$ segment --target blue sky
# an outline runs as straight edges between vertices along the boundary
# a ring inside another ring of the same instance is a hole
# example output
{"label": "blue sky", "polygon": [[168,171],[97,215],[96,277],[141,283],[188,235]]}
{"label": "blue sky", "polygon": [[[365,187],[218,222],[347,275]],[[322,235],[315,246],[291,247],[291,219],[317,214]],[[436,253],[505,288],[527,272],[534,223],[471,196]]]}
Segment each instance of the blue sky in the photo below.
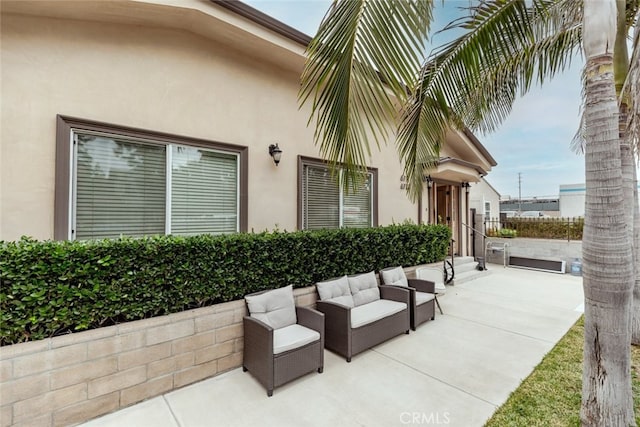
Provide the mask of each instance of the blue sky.
{"label": "blue sky", "polygon": [[[581,58],[576,58],[571,68],[542,87],[535,87],[525,96],[517,100],[509,117],[496,132],[486,135],[475,133],[499,164],[486,178],[502,195],[518,196],[518,172],[522,173],[522,196],[558,196],[559,185],[584,183],[584,156],[572,153],[569,146],[579,124],[581,97],[580,73],[583,64]],[[243,0],[249,5],[309,35],[314,35],[320,22],[330,5],[331,0]],[[445,5],[436,9],[433,29],[438,30],[456,17],[458,7],[469,6],[469,0],[446,0]],[[434,47],[446,41],[446,34],[433,39]]]}

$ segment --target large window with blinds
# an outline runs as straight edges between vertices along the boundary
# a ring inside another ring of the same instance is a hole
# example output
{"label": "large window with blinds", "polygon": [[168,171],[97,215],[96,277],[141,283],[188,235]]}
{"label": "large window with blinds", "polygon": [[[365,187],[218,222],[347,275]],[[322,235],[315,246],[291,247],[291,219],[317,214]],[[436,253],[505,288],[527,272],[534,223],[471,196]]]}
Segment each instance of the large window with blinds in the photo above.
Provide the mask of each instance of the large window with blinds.
{"label": "large window with blinds", "polygon": [[332,176],[331,172],[323,163],[311,162],[303,162],[301,174],[301,210],[302,228],[308,230],[346,227],[359,228],[371,227],[375,225],[375,210],[374,206],[375,192],[375,171],[370,171],[362,186],[347,193],[340,184],[342,177],[342,171],[338,171],[336,176]]}
{"label": "large window with blinds", "polygon": [[[241,169],[246,162],[246,148],[230,145],[170,136],[141,131],[117,133],[117,128],[112,131],[101,125],[73,127],[73,123],[58,123],[67,133],[67,152],[72,161],[59,162],[57,167],[56,208],[56,226],[65,224],[60,217],[66,213],[68,228],[62,231],[56,230],[56,237],[83,240],[130,236],[135,237],[166,234],[185,235],[230,233],[246,230],[246,215],[243,211],[246,205],[246,175],[241,174]],[[69,179],[68,193],[58,188],[61,176]],[[64,142],[59,142],[58,153],[64,148]],[[64,136],[59,130],[59,140]]]}

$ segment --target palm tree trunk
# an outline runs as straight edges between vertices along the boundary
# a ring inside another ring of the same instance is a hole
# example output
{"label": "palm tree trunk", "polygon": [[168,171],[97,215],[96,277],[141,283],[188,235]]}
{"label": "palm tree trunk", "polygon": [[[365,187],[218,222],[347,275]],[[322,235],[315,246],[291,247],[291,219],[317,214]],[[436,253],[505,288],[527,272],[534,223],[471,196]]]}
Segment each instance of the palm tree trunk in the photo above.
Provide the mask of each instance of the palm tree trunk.
{"label": "palm tree trunk", "polygon": [[632,243],[634,247],[634,276],[633,299],[632,310],[631,333],[631,342],[636,345],[640,345],[640,214],[638,188],[638,180],[636,168],[632,166],[633,179],[632,183],[633,187],[633,198],[634,202],[633,209],[633,238]]}
{"label": "palm tree trunk", "polygon": [[585,332],[581,421],[584,426],[634,426],[630,363],[630,323],[633,277],[630,230],[625,221],[627,217],[623,198],[620,147],[618,132],[618,108],[614,81],[612,49],[616,25],[616,0],[584,1],[583,43],[586,59],[585,113],[586,133],[585,155],[586,189],[585,221],[583,241],[585,312]]}
{"label": "palm tree trunk", "polygon": [[[631,243],[632,265],[632,305],[630,318],[631,338],[631,344],[640,345],[640,229],[640,214],[638,211],[638,205],[637,174],[634,160],[635,158],[631,144],[629,140],[630,136],[626,133],[620,136],[621,167],[623,186],[624,209],[626,217],[625,222],[628,224]],[[620,107],[620,113],[626,113],[626,104],[622,103]]]}
{"label": "palm tree trunk", "polygon": [[631,343],[640,344],[640,279],[639,275],[640,269],[640,260],[638,252],[640,248],[640,231],[635,221],[640,221],[636,214],[638,210],[637,185],[637,174],[634,161],[635,157],[632,149],[631,136],[627,130],[629,109],[628,96],[622,91],[629,74],[629,56],[627,46],[626,0],[617,0],[617,26],[614,53],[614,72],[616,95],[619,101],[619,133],[621,156],[621,166],[623,185],[623,197],[625,205],[625,212],[627,216],[626,222],[630,228],[632,239],[632,251],[634,263],[633,279],[634,285],[631,319]]}
{"label": "palm tree trunk", "polygon": [[[640,345],[640,213],[638,189],[638,179],[635,161],[632,147],[631,152],[631,168],[632,180],[631,185],[633,192],[633,235],[632,242],[634,253],[634,282],[632,311],[631,334],[631,340],[633,344]],[[628,83],[630,87],[628,91],[629,95],[636,98],[631,104],[636,108],[629,113],[636,116],[637,121],[640,114],[639,110],[640,99],[638,85],[640,78],[638,78],[638,71],[640,67],[640,60],[636,54],[632,57],[634,62],[629,69],[627,76],[630,80]],[[635,44],[634,51],[640,49],[640,45],[638,42],[640,34],[640,20],[636,20],[634,32],[634,40]],[[631,136],[627,128],[627,141],[631,147]]]}
{"label": "palm tree trunk", "polygon": [[627,104],[622,101],[620,107],[620,113],[625,116],[620,118],[620,138],[621,168],[623,184],[623,189],[624,209],[626,217],[626,222],[630,228],[629,235],[631,236],[633,276],[632,281],[632,305],[630,318],[631,338],[631,344],[640,345],[640,214],[638,211],[638,205],[637,174],[635,164],[635,158],[630,140],[630,136],[626,131],[626,122]]}

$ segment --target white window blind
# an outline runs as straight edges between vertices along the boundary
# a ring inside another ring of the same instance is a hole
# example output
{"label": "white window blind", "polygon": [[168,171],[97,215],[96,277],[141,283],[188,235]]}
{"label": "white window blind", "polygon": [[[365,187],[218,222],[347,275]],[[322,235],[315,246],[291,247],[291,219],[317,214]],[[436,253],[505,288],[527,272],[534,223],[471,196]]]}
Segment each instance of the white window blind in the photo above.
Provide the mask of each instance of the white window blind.
{"label": "white window blind", "polygon": [[303,170],[302,200],[303,206],[303,229],[321,229],[325,228],[332,229],[343,227],[372,227],[372,175],[368,176],[364,185],[360,188],[347,194],[343,192],[340,186],[331,175],[330,171],[326,167],[311,165],[304,165]]}
{"label": "white window blind", "polygon": [[171,200],[172,207],[171,228],[172,234],[192,234],[233,232],[238,230],[238,156],[189,147],[172,145]]}
{"label": "white window blind", "polygon": [[73,231],[71,238],[82,239],[116,238],[122,235],[135,237],[168,233],[187,235],[210,233],[215,234],[239,231],[239,155],[206,149],[174,144],[163,144],[100,134],[75,132],[74,195],[72,214]]}
{"label": "white window blind", "polygon": [[142,144],[103,137],[79,134],[77,139],[75,233],[77,239],[115,238],[121,235],[136,236],[163,234],[165,226],[165,147]]}
{"label": "white window blind", "polygon": [[327,168],[305,165],[303,175],[304,229],[340,228],[340,193],[339,188],[334,181],[329,170]]}
{"label": "white window blind", "polygon": [[368,175],[366,180],[363,186],[356,190],[344,195],[343,212],[343,227],[360,228],[372,227],[372,217],[371,212],[372,200],[371,195],[372,193],[371,188],[372,182],[371,175]]}

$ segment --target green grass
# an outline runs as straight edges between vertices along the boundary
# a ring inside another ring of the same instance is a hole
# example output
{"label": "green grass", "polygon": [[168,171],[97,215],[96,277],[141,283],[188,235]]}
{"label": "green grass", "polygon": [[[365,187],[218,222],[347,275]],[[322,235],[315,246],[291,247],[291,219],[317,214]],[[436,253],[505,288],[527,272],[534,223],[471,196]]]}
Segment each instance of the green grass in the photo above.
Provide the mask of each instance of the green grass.
{"label": "green grass", "polygon": [[[582,370],[582,356],[584,325],[582,317],[567,333],[534,370],[510,396],[506,403],[501,406],[487,423],[486,427],[507,426],[521,426],[525,427],[536,426],[580,426],[579,414],[581,402]],[[632,347],[632,379],[636,422],[640,427],[640,347]]]}

